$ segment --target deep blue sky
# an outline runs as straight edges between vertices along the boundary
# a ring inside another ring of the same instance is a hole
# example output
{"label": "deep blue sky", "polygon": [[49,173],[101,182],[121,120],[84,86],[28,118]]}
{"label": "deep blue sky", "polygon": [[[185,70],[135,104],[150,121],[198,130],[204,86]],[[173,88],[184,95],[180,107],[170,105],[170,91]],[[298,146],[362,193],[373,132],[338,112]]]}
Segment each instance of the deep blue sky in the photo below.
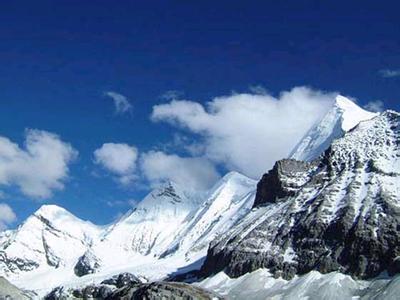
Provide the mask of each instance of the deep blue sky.
{"label": "deep blue sky", "polygon": [[[110,222],[118,212],[126,210],[128,206],[108,207],[105,201],[139,199],[145,192],[134,187],[122,188],[108,178],[96,178],[90,174],[93,170],[92,155],[94,149],[109,141],[134,144],[145,150],[168,141],[172,134],[168,126],[151,123],[148,119],[153,105],[162,102],[160,95],[169,90],[183,91],[187,98],[205,102],[216,96],[229,94],[233,91],[246,91],[250,85],[262,85],[274,94],[303,84],[319,89],[339,92],[358,98],[361,104],[378,99],[384,101],[386,107],[399,110],[400,77],[384,78],[378,74],[380,69],[400,70],[400,3],[384,1],[225,1],[149,1],[7,1],[2,4],[0,12],[0,134],[22,144],[24,128],[36,128],[55,132],[79,150],[79,159],[71,166],[70,179],[64,190],[45,202],[60,204],[79,216],[103,223]],[[41,204],[10,190],[9,195],[4,201],[12,206],[21,220]],[[116,117],[111,103],[102,93],[111,90],[126,95],[134,106],[133,114]]]}

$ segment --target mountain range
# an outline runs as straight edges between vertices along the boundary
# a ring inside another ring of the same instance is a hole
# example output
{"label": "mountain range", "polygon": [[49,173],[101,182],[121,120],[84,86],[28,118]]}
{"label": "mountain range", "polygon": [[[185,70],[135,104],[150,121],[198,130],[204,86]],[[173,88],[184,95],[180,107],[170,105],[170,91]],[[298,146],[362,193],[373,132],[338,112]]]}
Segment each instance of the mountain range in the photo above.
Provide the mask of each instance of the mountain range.
{"label": "mountain range", "polygon": [[[327,114],[308,131],[286,159],[280,160],[258,182],[236,172],[228,173],[208,191],[194,191],[170,181],[152,191],[134,208],[113,224],[106,226],[97,226],[74,216],[63,208],[53,205],[44,205],[21,224],[18,228],[0,233],[0,274],[22,289],[34,291],[39,299],[58,286],[71,289],[102,281],[116,274],[129,271],[145,281],[182,278],[188,281],[196,281],[195,286],[209,289],[232,298],[260,298],[295,299],[299,294],[315,299],[350,299],[354,296],[367,299],[394,294],[397,283],[394,276],[400,269],[400,247],[398,230],[400,225],[400,114],[393,111],[378,113],[367,112],[345,97],[338,96]],[[343,288],[335,293],[338,286]]]}

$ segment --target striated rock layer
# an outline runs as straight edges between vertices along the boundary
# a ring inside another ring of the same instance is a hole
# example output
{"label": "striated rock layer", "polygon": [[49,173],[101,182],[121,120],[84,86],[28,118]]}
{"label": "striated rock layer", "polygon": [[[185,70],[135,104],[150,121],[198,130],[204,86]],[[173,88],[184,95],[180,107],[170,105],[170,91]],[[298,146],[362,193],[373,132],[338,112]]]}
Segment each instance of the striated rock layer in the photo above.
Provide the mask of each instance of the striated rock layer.
{"label": "striated rock layer", "polygon": [[253,210],[244,219],[211,245],[205,262],[202,268],[203,274],[208,275],[223,270],[230,276],[236,277],[259,268],[267,268],[278,277],[291,278],[296,274],[304,274],[313,270],[325,273],[337,271],[362,279],[375,277],[386,270],[393,274],[399,271],[400,239],[400,113],[388,111],[370,120],[362,122],[343,137],[334,141],[329,149],[317,160],[311,163],[306,163],[289,160],[279,161],[271,171],[265,175],[258,185],[256,199]]}

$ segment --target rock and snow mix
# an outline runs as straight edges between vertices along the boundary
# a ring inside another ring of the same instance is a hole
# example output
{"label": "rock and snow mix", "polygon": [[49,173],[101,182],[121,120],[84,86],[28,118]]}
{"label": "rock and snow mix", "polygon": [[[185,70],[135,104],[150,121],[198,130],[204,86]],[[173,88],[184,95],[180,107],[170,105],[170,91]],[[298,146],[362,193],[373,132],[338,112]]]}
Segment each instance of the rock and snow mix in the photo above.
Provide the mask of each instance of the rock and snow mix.
{"label": "rock and snow mix", "polygon": [[153,191],[130,212],[114,224],[102,227],[80,220],[62,208],[46,204],[15,230],[0,232],[0,273],[19,287],[34,290],[41,297],[57,286],[71,290],[97,284],[117,273],[129,272],[155,281],[202,268],[200,274],[209,277],[198,286],[212,289],[234,299],[253,298],[297,299],[298,294],[303,297],[333,299],[353,297],[370,298],[384,292],[391,296],[398,284],[394,278],[357,281],[342,272],[362,279],[375,277],[385,270],[394,273],[399,272],[400,239],[398,234],[400,209],[400,115],[394,112],[378,114],[366,112],[344,97],[338,96],[334,105],[324,118],[309,131],[293,151],[292,159],[279,161],[258,183],[236,172],[229,173],[207,192],[192,191],[169,182]]}

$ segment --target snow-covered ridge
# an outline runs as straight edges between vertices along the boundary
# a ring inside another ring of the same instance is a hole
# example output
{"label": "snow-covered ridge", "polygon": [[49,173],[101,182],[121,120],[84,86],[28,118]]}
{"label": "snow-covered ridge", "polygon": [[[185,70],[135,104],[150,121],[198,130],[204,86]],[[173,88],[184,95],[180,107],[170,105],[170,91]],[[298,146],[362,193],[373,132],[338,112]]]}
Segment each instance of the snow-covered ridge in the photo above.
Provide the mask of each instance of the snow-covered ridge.
{"label": "snow-covered ridge", "polygon": [[333,106],[319,122],[311,128],[304,137],[297,145],[290,154],[290,158],[301,160],[310,161],[317,158],[320,154],[330,146],[333,140],[341,137],[356,126],[362,121],[371,119],[379,115],[376,113],[369,112],[361,108],[349,99],[340,95],[338,95]]}

